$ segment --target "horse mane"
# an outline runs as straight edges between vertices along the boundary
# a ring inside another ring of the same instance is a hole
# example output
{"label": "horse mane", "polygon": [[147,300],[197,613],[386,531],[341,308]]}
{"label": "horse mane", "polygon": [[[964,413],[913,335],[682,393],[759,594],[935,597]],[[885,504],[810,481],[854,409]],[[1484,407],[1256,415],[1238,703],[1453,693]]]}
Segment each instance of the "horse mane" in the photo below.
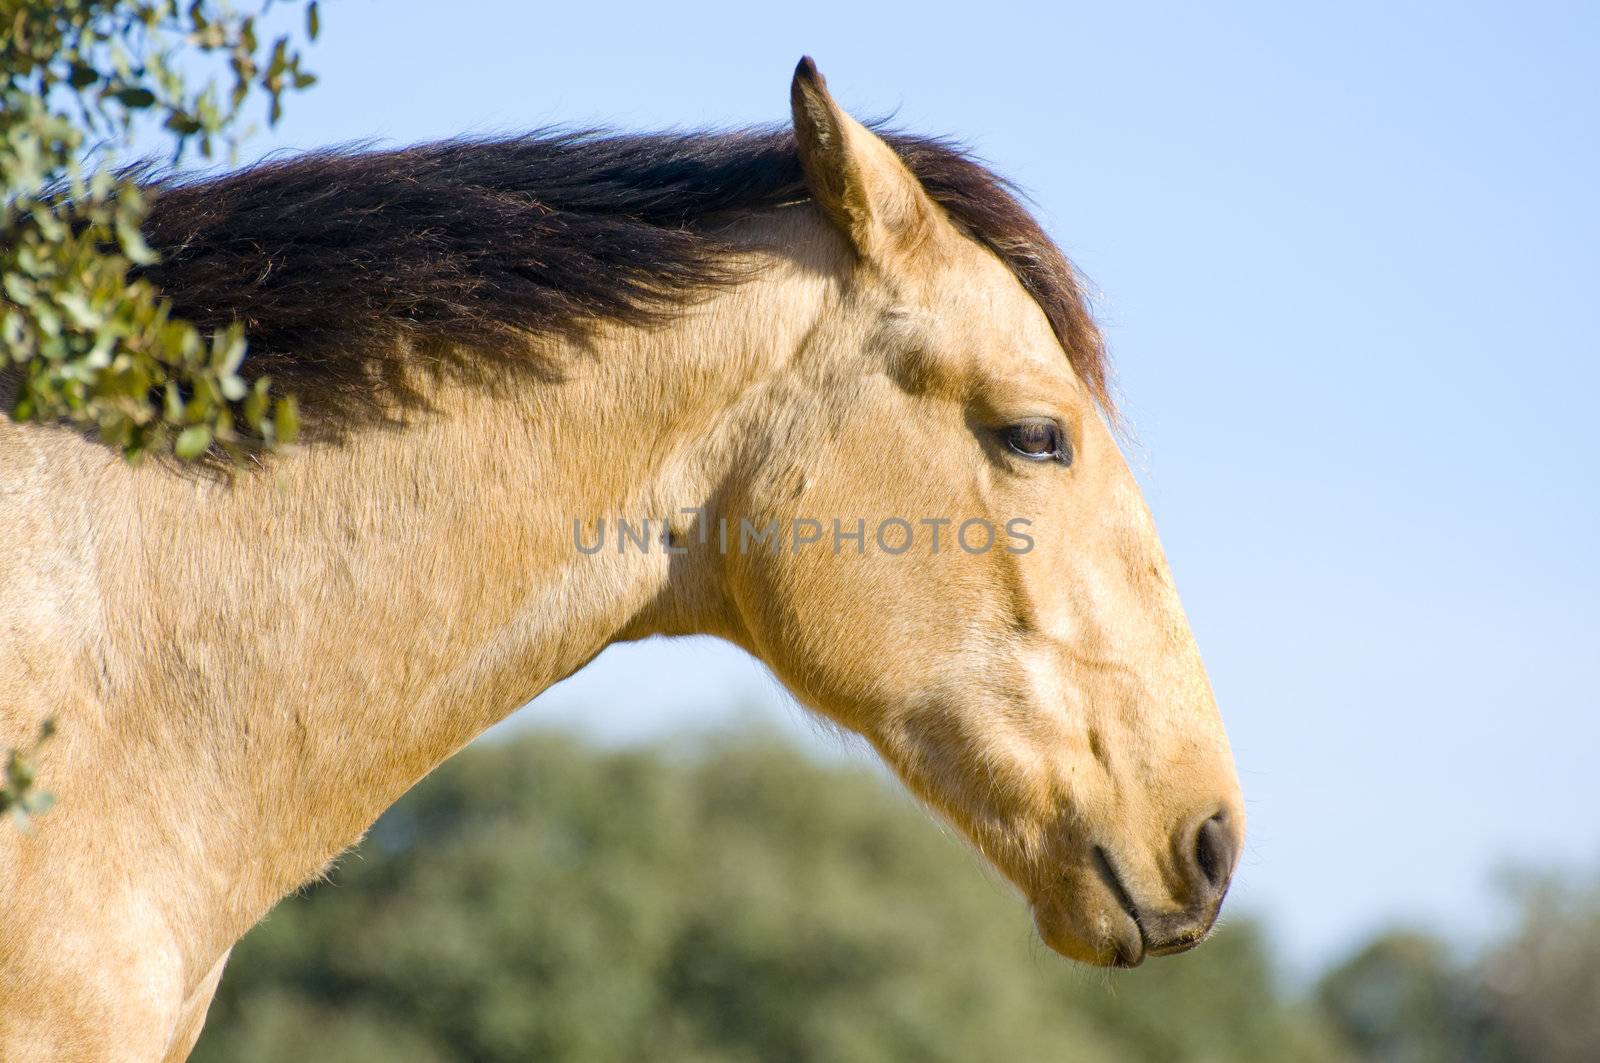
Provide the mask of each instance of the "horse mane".
{"label": "horse mane", "polygon": [[[477,351],[506,361],[528,335],[578,336],[593,322],[659,323],[698,294],[742,279],[720,230],[740,217],[809,199],[791,130],[623,134],[600,131],[545,131],[500,138],[461,138],[391,150],[336,148],[277,158],[218,176],[142,175],[152,200],[143,235],[161,259],[139,271],[172,302],[172,312],[209,332],[240,321],[250,341],[246,369],[298,394],[313,420],[338,408],[367,405],[392,385],[397,364],[432,349],[438,363]],[[1108,415],[1113,415],[1104,347],[1076,272],[1003,180],[948,140],[878,130],[954,222],[1006,263],[1042,308],[1081,380]]]}

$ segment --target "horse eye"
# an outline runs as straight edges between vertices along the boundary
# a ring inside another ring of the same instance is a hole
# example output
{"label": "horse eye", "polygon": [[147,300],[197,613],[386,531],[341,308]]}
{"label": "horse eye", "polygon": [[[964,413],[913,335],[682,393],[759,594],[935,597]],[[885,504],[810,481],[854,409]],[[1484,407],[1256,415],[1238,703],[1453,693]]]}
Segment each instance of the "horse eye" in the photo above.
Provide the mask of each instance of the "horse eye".
{"label": "horse eye", "polygon": [[1070,454],[1066,447],[1061,428],[1055,422],[1044,419],[1033,419],[1008,426],[1004,431],[1005,442],[1012,451],[1025,458],[1036,461],[1057,460],[1065,464],[1070,463]]}

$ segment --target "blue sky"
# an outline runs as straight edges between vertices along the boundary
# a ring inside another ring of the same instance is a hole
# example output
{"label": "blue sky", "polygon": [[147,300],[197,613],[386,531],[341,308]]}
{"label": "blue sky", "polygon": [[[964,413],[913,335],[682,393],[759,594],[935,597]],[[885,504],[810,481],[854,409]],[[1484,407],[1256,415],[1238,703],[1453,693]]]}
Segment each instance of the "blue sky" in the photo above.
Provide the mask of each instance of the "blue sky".
{"label": "blue sky", "polygon": [[[327,7],[310,64],[323,78],[251,152],[376,137],[400,141],[564,122],[657,128],[784,120],[789,72],[802,52],[815,56],[845,106],[925,132],[955,133],[1030,192],[1047,227],[1094,282],[1135,436],[1129,455],[1145,485],[1230,728],[1253,831],[1233,904],[1266,917],[1290,957],[1310,965],[1390,920],[1414,919],[1471,939],[1496,919],[1494,870],[1508,863],[1591,865],[1600,854],[1600,497],[1600,296],[1600,8],[1580,5],[1379,4],[565,4],[348,0]],[[727,648],[704,642],[613,650],[519,717],[574,722],[621,740],[714,721],[738,709],[794,727],[798,717],[756,665]]]}

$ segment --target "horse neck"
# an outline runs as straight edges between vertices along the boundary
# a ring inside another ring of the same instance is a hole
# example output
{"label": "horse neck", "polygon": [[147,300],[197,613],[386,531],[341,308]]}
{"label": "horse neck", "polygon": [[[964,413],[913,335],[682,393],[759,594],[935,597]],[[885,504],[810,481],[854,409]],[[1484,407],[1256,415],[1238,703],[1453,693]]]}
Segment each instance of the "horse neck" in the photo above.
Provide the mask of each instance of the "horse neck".
{"label": "horse neck", "polygon": [[95,603],[80,620],[94,628],[59,702],[93,708],[61,715],[63,732],[82,728],[56,773],[61,807],[122,809],[120,823],[95,825],[99,844],[152,822],[184,854],[167,853],[168,865],[210,866],[182,883],[196,909],[227,902],[210,936],[229,943],[283,893],[314,875],[422,775],[477,734],[582,665],[615,639],[695,631],[725,633],[715,577],[683,571],[663,550],[582,553],[573,544],[573,518],[664,516],[707,503],[727,475],[741,423],[827,302],[827,276],[782,266],[692,308],[668,328],[601,327],[583,346],[564,352],[560,381],[493,388],[429,380],[430,409],[399,429],[364,431],[335,445],[311,445],[226,481],[149,466],[130,472],[62,433],[54,437],[53,505],[89,512],[89,521],[65,515],[60,533],[88,535]]}

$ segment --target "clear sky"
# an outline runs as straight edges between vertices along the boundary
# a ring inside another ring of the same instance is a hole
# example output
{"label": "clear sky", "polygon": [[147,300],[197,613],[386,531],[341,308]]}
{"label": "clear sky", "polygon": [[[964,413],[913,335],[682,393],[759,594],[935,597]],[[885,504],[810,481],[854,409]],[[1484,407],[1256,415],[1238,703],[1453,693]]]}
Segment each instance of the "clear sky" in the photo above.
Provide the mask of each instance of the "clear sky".
{"label": "clear sky", "polygon": [[[1232,904],[1265,916],[1292,957],[1311,964],[1391,919],[1418,919],[1472,937],[1496,917],[1493,871],[1508,862],[1591,865],[1600,854],[1600,427],[1600,7],[1580,4],[835,4],[608,4],[343,0],[326,8],[310,64],[323,78],[253,150],[377,137],[400,141],[565,122],[640,127],[723,125],[784,120],[790,71],[801,53],[813,54],[846,107],[926,132],[955,133],[1031,193],[1048,228],[1095,283],[1136,440],[1131,447],[1230,728],[1248,801],[1252,837]],[[726,647],[705,643],[613,650],[518,718],[575,721],[613,739],[655,734],[751,705],[758,716],[796,722],[759,667]]]}

